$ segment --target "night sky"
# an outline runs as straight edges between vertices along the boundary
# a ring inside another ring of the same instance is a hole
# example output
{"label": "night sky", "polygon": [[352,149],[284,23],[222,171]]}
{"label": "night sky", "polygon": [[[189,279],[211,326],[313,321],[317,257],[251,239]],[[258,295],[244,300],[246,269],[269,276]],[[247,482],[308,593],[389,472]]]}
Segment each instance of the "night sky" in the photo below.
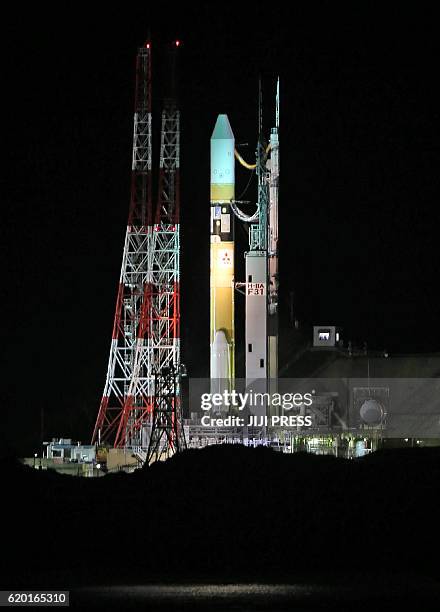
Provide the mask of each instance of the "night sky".
{"label": "night sky", "polygon": [[[330,1],[282,10],[275,3],[251,4],[194,5],[171,16],[170,7],[151,10],[150,3],[135,3],[119,13],[107,4],[101,15],[80,9],[10,16],[3,25],[3,40],[7,42],[3,75],[3,131],[7,173],[3,186],[2,244],[5,260],[3,329],[6,335],[3,398],[9,444],[23,453],[32,453],[40,438],[40,414],[44,407],[44,436],[63,435],[89,441],[104,384],[129,202],[135,55],[151,31],[153,50],[154,128],[159,126],[161,97],[167,77],[163,64],[166,46],[176,37],[181,38],[179,84],[182,115],[181,182],[182,220],[182,321],[183,357],[191,376],[206,376],[209,350],[209,141],[217,113],[227,113],[244,157],[252,162],[256,140],[258,75],[262,76],[267,134],[273,122],[275,77],[281,78],[280,297],[282,327],[289,327],[288,304],[290,291],[294,292],[294,315],[303,325],[332,324],[342,326],[344,338],[396,353],[440,351],[440,327],[437,320],[439,149],[438,33],[435,16],[398,7],[393,14],[384,15],[381,3],[354,3],[347,13],[335,15]],[[237,166],[237,197],[247,184],[248,174]],[[244,231],[235,229],[241,246],[246,247]],[[159,135],[155,132],[154,156],[157,164]],[[254,187],[244,197],[255,199]]]}

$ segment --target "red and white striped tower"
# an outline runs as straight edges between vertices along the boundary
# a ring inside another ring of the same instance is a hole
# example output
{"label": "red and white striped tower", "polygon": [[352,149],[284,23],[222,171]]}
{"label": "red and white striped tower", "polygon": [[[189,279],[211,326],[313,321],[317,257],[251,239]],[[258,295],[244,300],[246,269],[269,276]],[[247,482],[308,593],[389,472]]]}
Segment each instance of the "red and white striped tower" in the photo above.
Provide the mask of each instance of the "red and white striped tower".
{"label": "red and white striped tower", "polygon": [[[172,368],[177,374],[180,362],[180,309],[179,276],[180,261],[179,202],[180,113],[175,100],[174,85],[177,46],[175,42],[170,52],[169,81],[171,85],[171,95],[165,98],[161,126],[160,165],[157,206],[154,217],[154,224],[149,236],[149,248],[147,283],[144,288],[143,311],[138,330],[132,375],[117,433],[115,445],[145,450],[149,444],[152,411],[155,400],[155,381],[161,380],[167,369]],[[175,390],[176,395],[175,410],[180,404],[180,389],[178,383]]]}
{"label": "red and white striped tower", "polygon": [[[177,108],[174,82],[178,41],[172,47],[170,69],[171,95],[165,98],[161,129],[160,166],[157,208],[153,216],[151,192],[152,151],[151,146],[151,55],[149,42],[139,50],[137,58],[136,97],[135,106],[131,202],[126,236],[106,383],[93,435],[92,441],[112,443],[115,447],[148,448],[153,406],[155,402],[155,380],[160,380],[172,371],[177,376],[172,421],[181,423],[179,378],[180,372],[180,241],[179,208],[180,113]],[[169,436],[172,448],[178,448],[179,444],[174,444]],[[173,424],[173,431],[180,430]]]}
{"label": "red and white striped tower", "polygon": [[180,364],[180,179],[179,175],[180,157],[180,116],[174,91],[174,77],[177,48],[179,44],[177,40],[170,54],[170,71],[172,87],[169,97],[165,98],[161,126],[160,167],[158,197],[152,240],[154,244],[151,275],[153,292],[152,297],[151,324],[151,346],[154,356],[155,371],[159,374],[165,367],[177,370]]}
{"label": "red and white striped tower", "polygon": [[[155,380],[158,385],[153,403],[156,407],[165,401],[171,410],[167,423],[161,425],[167,430],[164,436],[148,423],[143,438],[143,446],[151,448],[150,433],[156,436],[160,454],[164,453],[168,455],[182,448],[182,427],[180,393],[180,187],[179,177],[180,157],[180,112],[177,107],[175,91],[175,79],[176,59],[179,42],[175,41],[170,51],[170,64],[169,68],[171,91],[164,101],[161,126],[160,165],[158,192],[158,198],[152,237],[151,284],[151,307],[149,311],[148,332],[149,330],[148,345],[154,366]],[[171,377],[173,381],[173,394],[166,401],[162,395]],[[134,378],[134,384],[142,388],[142,380]]]}
{"label": "red and white striped tower", "polygon": [[[144,404],[144,397],[150,397],[154,394],[152,389],[147,389],[142,396],[132,398],[127,402],[132,384],[138,349],[138,336],[144,337],[147,326],[149,308],[151,243],[153,215],[152,210],[151,178],[152,162],[151,54],[150,43],[147,42],[138,52],[136,63],[136,76],[131,199],[117,299],[109,361],[105,386],[91,442],[110,442],[116,446],[125,446],[127,439],[127,428],[131,428],[130,441],[135,445],[136,429],[135,424],[139,419],[139,414],[149,409]],[[147,358],[138,369],[137,379],[142,378],[152,385],[151,361]],[[133,415],[130,414],[129,406],[133,408]]]}

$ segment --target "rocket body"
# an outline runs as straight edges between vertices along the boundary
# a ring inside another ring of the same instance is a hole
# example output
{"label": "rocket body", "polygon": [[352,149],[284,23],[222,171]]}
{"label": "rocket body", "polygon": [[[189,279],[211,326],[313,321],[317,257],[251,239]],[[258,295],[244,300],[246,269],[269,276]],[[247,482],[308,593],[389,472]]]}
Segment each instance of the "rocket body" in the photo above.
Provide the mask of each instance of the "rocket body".
{"label": "rocket body", "polygon": [[212,379],[222,379],[228,381],[226,387],[231,388],[235,373],[234,360],[235,345],[234,330],[234,219],[230,203],[235,197],[235,162],[234,157],[235,139],[227,115],[222,114],[218,116],[211,139],[211,178],[210,201],[211,214],[210,219],[210,345],[211,362],[210,373]]}

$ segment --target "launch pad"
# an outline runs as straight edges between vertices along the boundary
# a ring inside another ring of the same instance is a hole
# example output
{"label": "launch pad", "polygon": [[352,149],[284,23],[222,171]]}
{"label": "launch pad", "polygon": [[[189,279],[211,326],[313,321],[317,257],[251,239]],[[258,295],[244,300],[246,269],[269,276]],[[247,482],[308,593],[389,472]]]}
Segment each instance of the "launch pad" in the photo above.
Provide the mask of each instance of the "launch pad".
{"label": "launch pad", "polygon": [[[152,45],[148,40],[137,55],[132,166],[132,189],[106,380],[91,443],[132,451],[141,461],[149,463],[184,449],[224,443],[268,446],[284,452],[307,450],[351,456],[374,449],[384,434],[389,394],[383,384],[371,385],[369,379],[360,383],[344,405],[354,406],[351,421],[337,411],[337,400],[349,391],[319,390],[313,396],[313,423],[306,423],[309,414],[307,401],[299,402],[297,413],[289,413],[269,401],[241,412],[218,404],[210,415],[201,415],[188,404],[181,387],[186,367],[181,363],[180,330],[180,287],[180,207],[186,203],[180,196],[180,116],[175,81],[179,41],[174,41],[169,50],[171,95],[163,100],[157,202],[152,201],[153,166],[152,129],[154,118],[151,95]],[[280,159],[280,93],[278,80],[276,85],[273,124],[265,134],[261,83],[259,88],[255,159],[248,163],[236,149],[234,133],[227,114],[218,114],[211,138],[210,203],[209,226],[199,240],[210,240],[210,331],[206,330],[206,342],[210,351],[208,390],[211,394],[236,391],[236,291],[244,294],[244,372],[243,391],[253,390],[272,396],[286,383],[279,376],[279,298],[278,243]],[[257,197],[255,203],[237,201],[235,190],[236,162],[248,172],[255,173]],[[324,351],[339,350],[340,330],[331,324],[314,328],[314,349]],[[242,224],[248,236],[248,249],[244,252],[245,278],[236,279],[235,266],[236,259],[235,224]],[[253,212],[245,213],[242,204],[253,204]],[[417,433],[407,439],[428,437]],[[378,415],[379,422],[369,422]]]}

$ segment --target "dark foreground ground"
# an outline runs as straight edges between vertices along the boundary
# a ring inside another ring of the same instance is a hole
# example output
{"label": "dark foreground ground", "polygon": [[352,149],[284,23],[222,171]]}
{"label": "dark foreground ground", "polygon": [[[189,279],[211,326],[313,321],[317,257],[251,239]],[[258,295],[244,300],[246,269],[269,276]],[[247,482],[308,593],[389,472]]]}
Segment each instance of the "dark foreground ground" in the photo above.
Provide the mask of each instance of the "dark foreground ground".
{"label": "dark foreground ground", "polygon": [[[29,469],[11,459],[3,463],[2,486],[3,523],[1,589],[53,589],[58,587],[76,592],[77,602],[149,609],[180,609],[186,600],[185,609],[308,609],[326,600],[328,607],[346,609],[367,601],[377,609],[377,601],[397,603],[402,610],[440,600],[440,532],[439,527],[440,449],[385,450],[356,461],[302,454],[284,455],[263,448],[254,450],[238,446],[217,446],[189,452],[130,475],[111,475],[98,479],[84,479]],[[241,591],[242,584],[259,585]]]}

